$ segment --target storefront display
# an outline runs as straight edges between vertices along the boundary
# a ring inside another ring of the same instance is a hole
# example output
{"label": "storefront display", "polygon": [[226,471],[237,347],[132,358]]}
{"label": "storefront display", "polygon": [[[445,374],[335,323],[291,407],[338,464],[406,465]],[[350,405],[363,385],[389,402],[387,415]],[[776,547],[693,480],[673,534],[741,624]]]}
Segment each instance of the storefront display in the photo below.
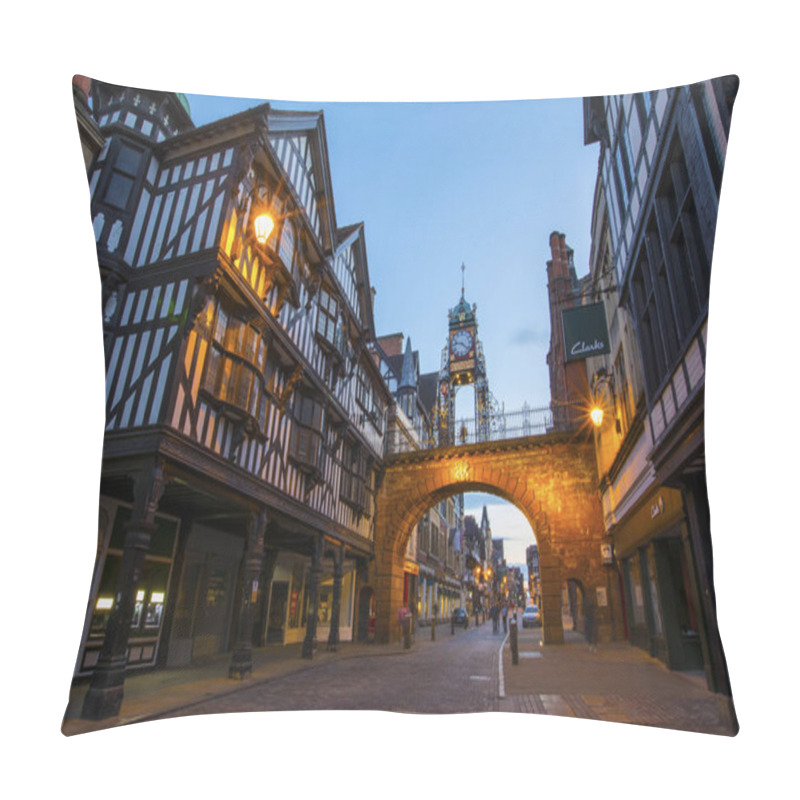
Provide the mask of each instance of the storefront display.
{"label": "storefront display", "polygon": [[[140,582],[136,593],[129,640],[128,666],[146,666],[154,664],[160,643],[165,605],[169,590],[179,521],[158,515],[144,563]],[[115,597],[124,544],[125,528],[131,517],[130,507],[121,504],[106,509],[101,518],[101,528],[99,532],[100,554],[90,602],[90,614],[80,653],[76,674],[87,674],[96,663],[105,631],[114,608]]]}

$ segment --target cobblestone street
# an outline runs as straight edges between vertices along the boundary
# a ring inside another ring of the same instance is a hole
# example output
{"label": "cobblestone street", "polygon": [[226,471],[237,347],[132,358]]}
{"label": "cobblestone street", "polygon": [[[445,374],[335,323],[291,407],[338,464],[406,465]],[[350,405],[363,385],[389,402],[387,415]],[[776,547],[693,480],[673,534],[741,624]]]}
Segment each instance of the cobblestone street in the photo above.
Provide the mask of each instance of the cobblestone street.
{"label": "cobblestone street", "polygon": [[397,646],[362,648],[353,654],[315,664],[310,668],[278,676],[223,695],[146,717],[156,719],[201,714],[298,710],[375,710],[427,714],[467,713],[493,711],[561,716],[661,727],[729,736],[737,732],[731,701],[708,691],[701,676],[672,672],[640,650],[624,643],[602,645],[597,653],[588,653],[581,636],[567,630],[564,645],[541,646],[541,629],[519,630],[519,664],[512,664],[509,640],[501,633],[493,635],[490,623],[451,635],[448,626],[439,626],[436,641],[430,641],[430,629],[420,629],[410,651]]}
{"label": "cobblestone street", "polygon": [[499,640],[485,634],[489,626],[473,627],[452,637],[448,627],[441,626],[437,631],[437,641],[430,642],[430,628],[420,630],[411,649],[406,651],[397,646],[372,648],[375,654],[335,660],[311,669],[262,683],[222,697],[197,704],[179,713],[162,715],[157,718],[190,714],[241,712],[257,710],[379,710],[425,714],[479,712],[497,710],[497,669]]}

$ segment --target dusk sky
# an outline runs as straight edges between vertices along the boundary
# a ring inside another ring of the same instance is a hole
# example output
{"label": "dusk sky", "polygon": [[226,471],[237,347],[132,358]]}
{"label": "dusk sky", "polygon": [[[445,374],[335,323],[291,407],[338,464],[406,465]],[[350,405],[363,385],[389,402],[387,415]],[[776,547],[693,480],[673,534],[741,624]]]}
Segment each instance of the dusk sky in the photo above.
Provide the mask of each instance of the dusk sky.
{"label": "dusk sky", "polygon": [[[546,286],[546,262],[550,259],[549,236],[553,230],[564,232],[574,251],[578,275],[588,272],[592,196],[597,172],[598,145],[584,146],[581,98],[561,100],[431,103],[293,103],[270,100],[274,108],[324,111],[337,225],[364,221],[371,283],[376,293],[375,324],[378,335],[403,331],[419,354],[422,372],[438,371],[447,335],[447,311],[459,301],[464,262],[466,299],[477,304],[479,335],[484,347],[490,390],[507,411],[519,410],[525,402],[535,408],[549,405],[549,380],[546,362],[550,331]],[[534,542],[529,525],[515,508],[493,496],[472,494],[466,497],[466,511],[480,518],[482,506],[487,503],[494,536],[506,538],[506,558],[511,563],[524,563],[526,546]],[[265,100],[187,94],[196,126],[252,107]],[[473,417],[471,387],[465,387],[457,398],[459,417]]]}

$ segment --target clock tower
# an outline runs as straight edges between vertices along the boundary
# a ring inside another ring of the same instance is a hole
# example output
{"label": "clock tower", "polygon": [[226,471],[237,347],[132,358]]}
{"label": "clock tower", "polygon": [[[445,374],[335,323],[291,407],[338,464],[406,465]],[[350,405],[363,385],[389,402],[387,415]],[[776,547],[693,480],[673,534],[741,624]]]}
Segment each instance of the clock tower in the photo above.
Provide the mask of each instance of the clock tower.
{"label": "clock tower", "polygon": [[[439,379],[439,394],[437,408],[437,419],[440,445],[457,444],[488,439],[492,400],[488,387],[485,362],[481,343],[477,336],[478,328],[475,304],[470,305],[465,298],[463,275],[466,267],[462,264],[462,291],[458,304],[448,312],[448,342],[443,351]],[[467,427],[465,423],[455,424],[455,395],[460,386],[474,385],[475,399],[474,426]]]}

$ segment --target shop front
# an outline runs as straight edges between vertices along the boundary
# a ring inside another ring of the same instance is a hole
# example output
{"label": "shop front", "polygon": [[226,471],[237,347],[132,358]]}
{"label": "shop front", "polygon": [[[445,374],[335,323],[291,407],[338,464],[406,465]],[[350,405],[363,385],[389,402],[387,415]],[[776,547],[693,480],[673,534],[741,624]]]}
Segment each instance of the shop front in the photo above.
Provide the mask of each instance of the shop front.
{"label": "shop front", "polygon": [[700,642],[696,589],[691,580],[691,550],[681,491],[659,485],[649,492],[636,508],[611,531],[616,559],[621,573],[627,613],[629,639],[632,644],[643,649],[675,670],[695,670],[703,668],[703,657]]}
{"label": "shop front", "polygon": [[[286,552],[278,556],[269,590],[269,601],[266,616],[267,623],[264,640],[267,645],[301,643],[305,638],[310,589],[310,558]],[[357,566],[355,559],[343,559],[339,625],[339,642],[352,641],[354,637],[356,572]],[[328,640],[332,618],[334,590],[333,565],[324,561],[318,592],[316,637],[318,643],[324,644]]]}
{"label": "shop front", "polygon": [[[136,588],[135,603],[128,646],[128,668],[151,667],[155,665],[160,651],[164,645],[165,610],[172,591],[173,573],[180,520],[157,513],[149,550],[145,558],[141,578]],[[97,662],[107,626],[114,608],[117,583],[121,564],[126,525],[131,519],[131,507],[107,497],[101,497],[98,533],[98,552],[80,649],[75,671],[75,677],[91,675]]]}
{"label": "shop front", "polygon": [[228,651],[232,634],[231,629],[237,590],[237,579],[242,559],[244,544],[243,537],[204,525],[195,523],[191,528],[185,549],[170,639],[167,667],[187,666]]}

